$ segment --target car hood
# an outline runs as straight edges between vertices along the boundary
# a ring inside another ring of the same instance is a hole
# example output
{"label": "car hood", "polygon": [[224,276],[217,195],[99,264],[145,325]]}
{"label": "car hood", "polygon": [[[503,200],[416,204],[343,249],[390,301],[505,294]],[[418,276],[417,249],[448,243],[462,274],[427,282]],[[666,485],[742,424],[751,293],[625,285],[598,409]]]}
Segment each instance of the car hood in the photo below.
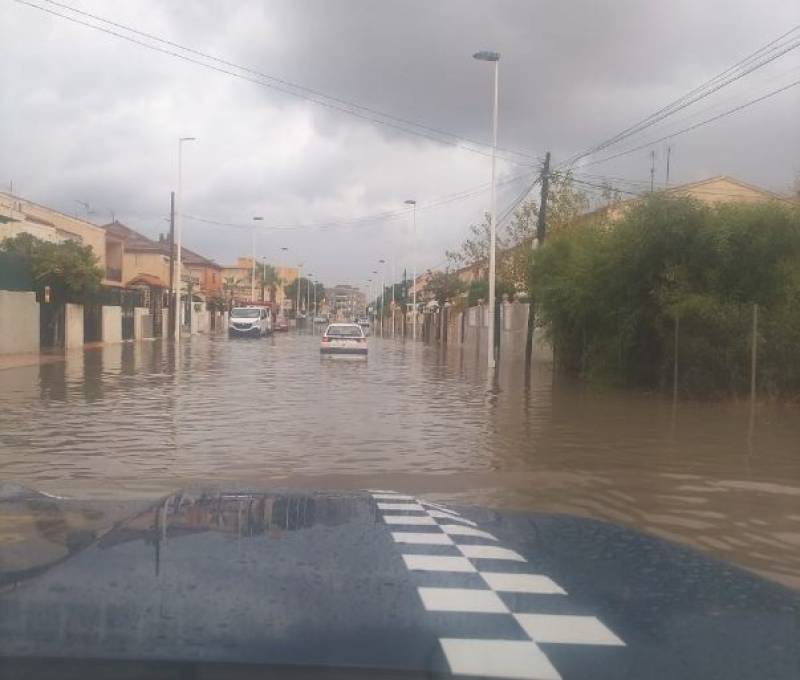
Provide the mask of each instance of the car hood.
{"label": "car hood", "polygon": [[682,547],[611,524],[577,517],[498,512],[482,508],[443,506],[386,490],[355,492],[246,491],[178,492],[155,503],[84,503],[17,490],[0,494],[0,532],[14,524],[16,540],[0,533],[4,547],[0,561],[0,655],[7,665],[33,658],[107,659],[364,669],[398,672],[542,678],[793,678],[797,675],[800,604],[798,593]]}

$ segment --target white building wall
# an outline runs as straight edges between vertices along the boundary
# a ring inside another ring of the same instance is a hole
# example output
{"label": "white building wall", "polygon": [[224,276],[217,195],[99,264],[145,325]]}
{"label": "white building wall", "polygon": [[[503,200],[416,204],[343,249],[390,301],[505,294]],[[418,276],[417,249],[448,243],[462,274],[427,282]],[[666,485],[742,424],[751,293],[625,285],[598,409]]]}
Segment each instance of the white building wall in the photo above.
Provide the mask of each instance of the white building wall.
{"label": "white building wall", "polygon": [[39,305],[36,301],[36,294],[32,292],[4,291],[0,292],[0,354],[21,353],[38,353],[40,349],[40,320]]}

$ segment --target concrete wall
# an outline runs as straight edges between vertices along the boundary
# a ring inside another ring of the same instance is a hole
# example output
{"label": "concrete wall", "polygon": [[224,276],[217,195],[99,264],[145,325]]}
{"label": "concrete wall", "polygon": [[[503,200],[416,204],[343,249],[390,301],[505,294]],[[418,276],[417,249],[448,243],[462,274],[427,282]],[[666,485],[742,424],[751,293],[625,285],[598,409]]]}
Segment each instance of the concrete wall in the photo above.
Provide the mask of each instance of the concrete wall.
{"label": "concrete wall", "polygon": [[102,340],[106,343],[118,343],[122,341],[122,311],[120,306],[103,306],[102,311]]}
{"label": "concrete wall", "polygon": [[168,337],[169,333],[169,326],[170,322],[169,315],[169,310],[165,308],[161,310],[162,318],[162,337]]}
{"label": "concrete wall", "polygon": [[191,332],[192,334],[203,333],[209,333],[210,329],[210,313],[206,310],[198,312],[193,310],[191,321],[192,325]]}
{"label": "concrete wall", "polygon": [[0,354],[17,353],[36,353],[40,351],[39,305],[36,301],[35,292],[0,291]]}
{"label": "concrete wall", "polygon": [[144,319],[149,313],[149,308],[137,307],[134,310],[134,339],[139,340],[143,339],[145,336]]}
{"label": "concrete wall", "polygon": [[67,303],[65,306],[65,350],[70,350],[84,347],[84,313],[83,306],[79,304]]}
{"label": "concrete wall", "polygon": [[510,303],[506,301],[501,305],[500,353],[500,358],[513,360],[525,358],[525,347],[527,340],[527,333],[529,305],[515,301]]}

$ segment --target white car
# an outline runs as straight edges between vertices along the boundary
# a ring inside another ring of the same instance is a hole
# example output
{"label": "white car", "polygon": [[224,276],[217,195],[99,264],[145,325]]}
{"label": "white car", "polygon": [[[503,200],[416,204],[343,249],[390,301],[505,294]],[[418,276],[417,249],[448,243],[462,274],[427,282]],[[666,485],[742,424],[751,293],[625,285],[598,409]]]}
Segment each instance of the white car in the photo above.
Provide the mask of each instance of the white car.
{"label": "white car", "polygon": [[228,329],[229,336],[252,336],[259,337],[267,334],[271,332],[271,316],[268,309],[260,307],[234,307],[231,311],[229,316]]}
{"label": "white car", "polygon": [[328,326],[322,336],[320,350],[321,354],[349,354],[366,355],[368,351],[367,339],[362,329],[358,324],[350,323],[335,323]]}

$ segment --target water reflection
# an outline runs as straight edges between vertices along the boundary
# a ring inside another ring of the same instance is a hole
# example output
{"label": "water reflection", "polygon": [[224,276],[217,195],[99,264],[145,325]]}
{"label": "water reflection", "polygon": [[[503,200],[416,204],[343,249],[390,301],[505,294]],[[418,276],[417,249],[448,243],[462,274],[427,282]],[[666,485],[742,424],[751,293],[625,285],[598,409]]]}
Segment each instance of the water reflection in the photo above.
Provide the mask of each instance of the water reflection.
{"label": "water reflection", "polygon": [[396,488],[441,499],[501,507],[583,514],[632,525],[691,545],[800,586],[800,458],[798,405],[760,404],[752,427],[748,403],[673,403],[671,396],[598,390],[554,376],[546,367],[535,365],[527,378],[522,363],[501,363],[491,379],[474,353],[371,338],[368,362],[319,361],[318,337],[288,334],[252,342],[198,336],[177,351],[171,343],[153,342],[102,347],[71,355],[65,362],[0,371],[0,475],[49,491],[113,498],[161,494],[184,485],[245,485],[249,488],[286,487]]}

